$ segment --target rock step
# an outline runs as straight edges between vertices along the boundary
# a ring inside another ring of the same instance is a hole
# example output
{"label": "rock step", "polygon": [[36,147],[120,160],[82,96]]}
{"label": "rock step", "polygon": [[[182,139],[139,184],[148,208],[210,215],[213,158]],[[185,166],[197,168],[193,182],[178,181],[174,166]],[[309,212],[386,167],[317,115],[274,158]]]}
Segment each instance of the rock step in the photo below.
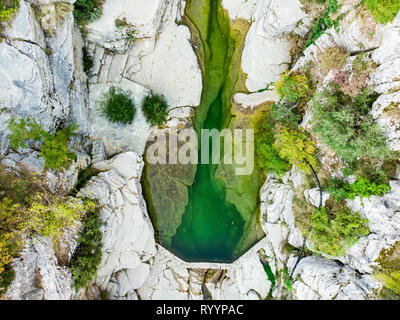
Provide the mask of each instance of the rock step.
{"label": "rock step", "polygon": [[104,148],[104,144],[99,140],[95,140],[92,145],[92,162],[93,164],[104,160],[106,159],[106,156]]}

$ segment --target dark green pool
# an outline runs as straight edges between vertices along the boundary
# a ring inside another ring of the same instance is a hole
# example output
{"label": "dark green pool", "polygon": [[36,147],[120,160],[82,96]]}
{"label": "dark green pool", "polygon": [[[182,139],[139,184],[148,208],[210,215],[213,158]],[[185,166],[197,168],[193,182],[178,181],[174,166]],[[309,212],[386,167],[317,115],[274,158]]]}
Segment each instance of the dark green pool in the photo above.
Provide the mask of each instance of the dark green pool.
{"label": "dark green pool", "polygon": [[[146,164],[142,180],[144,194],[150,215],[155,228],[157,241],[162,245],[186,261],[201,262],[232,262],[253,244],[260,236],[256,231],[258,191],[257,179],[250,177],[237,178],[231,176],[229,165],[222,170],[216,165],[152,165]],[[203,90],[200,106],[197,107],[194,125],[199,134],[201,129],[222,129],[231,126],[231,98],[239,77],[241,49],[244,43],[244,34],[232,32],[228,14],[220,5],[221,0],[187,0],[184,20],[191,28],[193,42],[203,74]],[[226,201],[228,191],[230,202]]]}
{"label": "dark green pool", "polygon": [[[225,187],[223,183],[215,178],[216,165],[198,164],[194,183],[189,189],[189,202],[186,207],[181,224],[172,240],[172,249],[180,256],[189,261],[233,261],[235,257],[235,249],[243,233],[244,221],[235,206],[226,202],[225,197]],[[220,1],[213,0],[204,2],[203,19],[207,21],[207,30],[198,29],[204,48],[204,85],[201,105],[196,119],[197,129],[203,128],[208,129],[222,129],[230,119],[229,107],[224,99],[226,81],[233,52],[229,29],[229,19],[218,6]],[[189,16],[192,12],[192,3],[188,1],[186,13],[193,23],[199,22],[199,17],[193,17]]]}

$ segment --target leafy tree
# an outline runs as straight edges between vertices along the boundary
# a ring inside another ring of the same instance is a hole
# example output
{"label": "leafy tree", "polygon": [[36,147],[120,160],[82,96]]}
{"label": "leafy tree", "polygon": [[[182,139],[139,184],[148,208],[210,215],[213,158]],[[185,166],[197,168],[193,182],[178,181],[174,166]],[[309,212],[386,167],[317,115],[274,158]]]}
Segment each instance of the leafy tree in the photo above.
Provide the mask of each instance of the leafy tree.
{"label": "leafy tree", "polygon": [[281,99],[290,103],[297,103],[304,99],[308,97],[310,92],[310,88],[309,81],[307,77],[303,75],[287,71],[281,75],[281,79],[275,85],[275,90],[279,95]]}
{"label": "leafy tree", "polygon": [[136,110],[134,102],[130,92],[129,91],[125,91],[120,88],[110,87],[108,92],[104,95],[103,100],[100,101],[100,109],[103,115],[110,121],[114,123],[126,124],[130,124],[133,120]]}
{"label": "leafy tree", "polygon": [[167,120],[168,112],[169,107],[166,100],[164,96],[152,93],[147,96],[144,100],[142,109],[144,114],[151,125],[156,125],[160,126]]}
{"label": "leafy tree", "polygon": [[83,226],[77,241],[77,247],[70,262],[70,268],[74,281],[74,286],[77,290],[86,286],[86,284],[93,279],[101,262],[102,254],[102,234],[100,229],[102,222],[98,214],[94,213],[86,217],[83,222]]}
{"label": "leafy tree", "polygon": [[388,23],[393,21],[393,20],[400,11],[400,1],[396,0],[363,0],[363,2],[367,8],[378,22],[384,24]]}
{"label": "leafy tree", "polygon": [[322,208],[314,210],[311,216],[311,222],[312,230],[311,237],[315,250],[333,257],[343,256],[348,248],[357,242],[359,238],[369,234],[368,224],[368,220],[360,217],[358,212],[353,214],[344,204],[334,206],[331,208]]}
{"label": "leafy tree", "polygon": [[309,167],[305,162],[304,159],[307,159],[310,164],[314,167],[318,164],[314,157],[314,155],[316,148],[313,142],[310,141],[310,139],[304,130],[300,130],[298,131],[285,128],[282,128],[279,132],[275,137],[275,143],[273,144],[274,148],[278,151],[280,157],[288,161],[292,164],[296,166],[300,169],[308,173],[312,173]]}
{"label": "leafy tree", "polygon": [[301,120],[301,116],[297,114],[294,110],[294,106],[280,102],[276,103],[274,103],[271,108],[271,116],[275,122],[280,122],[283,126],[295,129],[298,125],[299,121]]}
{"label": "leafy tree", "polygon": [[313,132],[320,135],[322,141],[338,154],[347,165],[352,165],[360,157],[376,158],[381,159],[389,154],[389,150],[386,143],[386,139],[378,126],[374,121],[369,112],[377,96],[370,89],[366,89],[360,94],[354,97],[348,96],[333,86],[323,90],[315,95],[311,103],[312,111],[312,120]]}

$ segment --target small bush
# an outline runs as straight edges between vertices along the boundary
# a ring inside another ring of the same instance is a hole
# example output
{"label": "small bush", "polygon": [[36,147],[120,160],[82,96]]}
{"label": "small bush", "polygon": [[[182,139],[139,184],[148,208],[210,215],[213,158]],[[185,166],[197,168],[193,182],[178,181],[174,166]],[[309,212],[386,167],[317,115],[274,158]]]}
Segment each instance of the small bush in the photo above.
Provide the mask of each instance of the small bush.
{"label": "small bush", "polygon": [[392,22],[400,10],[400,1],[396,0],[363,0],[366,7],[371,13],[374,17],[379,23],[385,24],[389,22]]}
{"label": "small bush", "polygon": [[339,201],[344,199],[348,199],[353,200],[358,196],[362,198],[364,197],[368,198],[372,195],[375,195],[379,197],[383,195],[391,190],[390,186],[386,184],[376,184],[375,182],[371,182],[368,178],[361,177],[355,182],[351,184],[341,180],[337,179],[332,179],[330,186],[327,190],[333,198]]}
{"label": "small bush", "polygon": [[377,274],[377,278],[384,283],[385,287],[393,294],[389,294],[389,296],[397,295],[397,300],[400,295],[400,242],[396,242],[391,248],[382,250],[377,260],[379,267],[379,273]]}
{"label": "small bush", "polygon": [[84,26],[100,18],[102,14],[102,10],[103,0],[77,0],[74,5],[75,9],[74,10],[74,16],[76,21],[79,26]]}
{"label": "small bush", "polygon": [[292,164],[296,166],[300,169],[308,173],[312,173],[309,167],[305,162],[304,159],[307,159],[310,164],[314,167],[318,164],[314,157],[314,155],[316,148],[313,142],[311,142],[309,137],[304,130],[299,131],[282,128],[279,132],[275,137],[275,142],[273,146],[278,152],[280,157],[288,161]]}
{"label": "small bush", "polygon": [[145,98],[143,104],[143,112],[146,117],[148,121],[151,125],[156,125],[160,126],[167,120],[168,112],[169,107],[166,100],[164,96],[152,93]]}
{"label": "small bush", "polygon": [[57,133],[54,136],[47,133],[43,133],[43,143],[41,147],[40,155],[45,161],[45,167],[58,171],[62,170],[62,168],[69,168],[73,162],[77,158],[75,153],[70,151],[68,145],[70,137],[74,135],[77,127],[73,125],[55,132]]}
{"label": "small bush", "polygon": [[330,208],[323,208],[314,210],[311,216],[311,222],[312,228],[311,239],[314,245],[315,250],[333,257],[343,256],[348,248],[357,242],[359,238],[369,234],[368,224],[368,220],[360,217],[358,213],[352,214],[348,208],[344,205],[337,205]]}
{"label": "small bush", "polygon": [[10,285],[15,278],[15,272],[12,268],[9,264],[5,266],[3,271],[0,271],[0,296],[4,294],[7,290]]}
{"label": "small bush", "polygon": [[9,128],[12,133],[9,137],[10,144],[11,148],[16,149],[20,148],[19,147],[23,148],[27,147],[26,141],[29,140],[40,141],[42,137],[43,133],[43,128],[33,119],[18,119],[20,120],[15,119],[11,119],[9,124]]}
{"label": "small bush", "polygon": [[334,46],[336,47],[330,47],[325,50],[321,55],[320,57],[321,63],[321,68],[322,72],[326,74],[332,69],[341,69],[346,63],[347,59],[350,55],[344,49],[338,46]]}
{"label": "small bush", "polygon": [[45,167],[58,171],[62,170],[62,168],[69,168],[73,161],[76,160],[76,153],[69,151],[68,145],[70,137],[74,135],[78,127],[75,125],[71,125],[56,132],[54,136],[46,132],[35,120],[31,119],[26,120],[22,119],[17,120],[12,119],[9,124],[9,128],[11,131],[11,135],[9,136],[10,144],[13,149],[18,149],[19,147],[26,148],[27,146],[26,142],[30,140],[37,141],[43,141],[40,150],[40,156],[45,160]]}
{"label": "small bush", "polygon": [[271,108],[271,116],[275,122],[279,122],[285,127],[287,127],[295,129],[298,125],[301,119],[301,116],[297,114],[294,110],[294,107],[284,103],[274,103]]}
{"label": "small bush", "polygon": [[346,95],[335,87],[331,87],[323,90],[315,95],[311,103],[313,132],[320,135],[322,141],[326,144],[341,157],[348,166],[357,161],[357,158],[366,156],[370,158],[375,158],[382,159],[389,154],[385,136],[370,114],[371,108],[377,97],[373,92],[366,88],[362,93],[353,97]]}
{"label": "small bush", "polygon": [[120,88],[110,87],[109,91],[105,94],[103,99],[100,103],[100,110],[105,117],[110,121],[114,123],[126,124],[130,124],[133,120],[136,110],[134,102],[129,91],[125,91]]}
{"label": "small bush", "polygon": [[102,234],[100,229],[102,222],[98,214],[94,213],[95,214],[88,215],[83,222],[83,226],[77,241],[77,247],[70,262],[70,269],[73,277],[74,283],[73,285],[76,290],[83,288],[93,279],[101,262],[102,254],[101,250],[102,248]]}
{"label": "small bush", "polygon": [[17,0],[0,0],[0,22],[6,23],[9,22],[18,11],[19,7],[19,1]]}
{"label": "small bush", "polygon": [[310,88],[309,81],[307,77],[303,75],[294,73],[292,74],[288,71],[281,75],[280,81],[275,84],[275,89],[278,94],[282,100],[292,103],[297,103],[302,100],[307,98],[310,92]]}

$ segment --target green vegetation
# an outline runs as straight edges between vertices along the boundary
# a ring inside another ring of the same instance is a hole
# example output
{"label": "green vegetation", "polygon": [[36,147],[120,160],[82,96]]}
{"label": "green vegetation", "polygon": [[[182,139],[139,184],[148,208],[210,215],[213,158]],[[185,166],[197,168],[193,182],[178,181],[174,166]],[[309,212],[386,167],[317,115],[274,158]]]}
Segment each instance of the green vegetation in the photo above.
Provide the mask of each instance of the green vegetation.
{"label": "green vegetation", "polygon": [[12,134],[9,136],[10,146],[14,149],[18,149],[19,147],[26,148],[28,140],[37,141],[42,141],[39,155],[45,160],[45,167],[58,171],[62,170],[62,168],[69,168],[73,161],[76,160],[76,153],[69,151],[68,145],[70,137],[74,135],[77,129],[77,125],[71,125],[66,128],[58,130],[54,136],[48,133],[33,119],[18,119],[20,120],[12,119],[9,124],[9,128]]}
{"label": "green vegetation", "polygon": [[115,25],[118,30],[120,30],[122,39],[123,38],[125,38],[130,41],[134,41],[136,39],[135,37],[136,31],[133,25],[129,24],[126,20],[126,18],[122,18],[124,19],[116,19],[115,21]]}
{"label": "green vegetation", "polygon": [[78,25],[83,26],[84,26],[100,18],[102,14],[102,10],[103,0],[77,0],[74,5],[75,9],[74,10],[74,16],[76,21]]}
{"label": "green vegetation", "polygon": [[0,23],[5,23],[10,22],[14,15],[18,12],[19,6],[19,0],[0,0]]}
{"label": "green vegetation", "polygon": [[304,75],[293,73],[287,71],[281,75],[281,79],[275,85],[275,90],[279,95],[281,99],[287,102],[292,103],[297,103],[305,99],[309,96],[310,90],[310,84],[308,78]]}
{"label": "green vegetation", "polygon": [[304,160],[305,158],[314,168],[318,164],[314,157],[314,155],[316,148],[313,142],[310,141],[310,138],[303,129],[299,130],[291,130],[283,127],[275,137],[275,141],[273,145],[276,150],[281,158],[286,160],[290,163],[296,166],[300,169],[308,173],[312,173],[311,172],[310,168]]}
{"label": "green vegetation", "polygon": [[386,184],[376,184],[375,182],[371,182],[368,178],[360,177],[357,181],[351,184],[341,180],[337,179],[332,179],[329,187],[327,190],[333,198],[339,201],[345,199],[349,199],[353,200],[356,196],[365,197],[369,198],[371,195],[375,195],[379,197],[383,195],[391,190],[390,186]]}
{"label": "green vegetation", "polygon": [[74,281],[73,287],[78,290],[85,287],[94,277],[101,262],[102,254],[101,250],[102,248],[102,235],[100,228],[102,224],[102,220],[97,213],[93,213],[84,218],[82,230],[77,240],[77,247],[71,260],[69,265]]}
{"label": "green vegetation", "polygon": [[136,110],[134,102],[130,92],[129,91],[125,91],[120,88],[110,87],[108,92],[104,95],[103,100],[100,101],[100,110],[105,117],[110,121],[114,123],[126,124],[130,124],[133,120]]}
{"label": "green vegetation", "polygon": [[75,153],[70,151],[68,146],[70,137],[74,135],[77,128],[78,127],[74,125],[70,125],[69,127],[58,130],[54,136],[47,133],[43,131],[43,143],[39,154],[45,161],[45,167],[58,171],[60,171],[64,168],[69,168],[73,162],[77,158]]}
{"label": "green vegetation", "polygon": [[357,242],[359,238],[369,234],[368,224],[368,220],[360,217],[358,213],[352,214],[345,204],[328,200],[326,204],[326,208],[315,209],[311,216],[311,222],[312,230],[310,239],[313,243],[315,250],[333,257],[343,256],[348,248]]}
{"label": "green vegetation", "polygon": [[83,202],[82,200],[51,192],[43,178],[37,175],[28,173],[24,171],[15,172],[1,168],[0,174],[0,273],[4,271],[4,267],[10,263],[15,255],[23,248],[25,235],[32,236],[37,235],[51,237],[57,250],[57,244],[65,229],[66,228],[75,226],[77,222],[83,217],[85,213],[94,211],[95,203],[89,201]]}
{"label": "green vegetation", "polygon": [[369,112],[377,96],[368,89],[363,90],[361,94],[351,97],[346,95],[334,86],[323,90],[315,95],[311,103],[313,120],[312,119],[313,132],[320,135],[322,141],[326,144],[339,155],[346,165],[354,166],[358,157],[364,157],[382,159],[389,154],[389,152],[384,135],[373,119]]}
{"label": "green vegetation", "polygon": [[289,162],[285,160],[280,157],[278,152],[273,146],[275,139],[275,134],[272,119],[267,117],[257,129],[255,134],[256,140],[255,150],[259,166],[263,169],[270,173],[274,173],[279,176],[283,176],[285,172],[289,171],[291,167]]}
{"label": "green vegetation", "polygon": [[385,298],[389,297],[395,299],[400,299],[400,242],[396,242],[391,248],[382,250],[377,260],[379,267],[379,273],[377,274],[377,278],[384,283],[386,291],[385,294]]}
{"label": "green vegetation", "polygon": [[[3,271],[0,271],[0,297],[5,293],[12,282],[15,278],[15,272],[12,268],[10,264],[9,264],[4,267]],[[0,250],[0,254],[1,256],[1,252]]]}
{"label": "green vegetation", "polygon": [[387,22],[392,22],[400,10],[400,0],[363,0],[363,2],[367,8],[378,22],[384,24],[389,23]]}
{"label": "green vegetation", "polygon": [[280,123],[285,127],[291,128],[293,129],[297,128],[298,125],[302,117],[298,114],[295,112],[294,107],[291,106],[285,103],[279,102],[281,103],[274,103],[271,107],[271,113],[270,115],[275,122],[279,122]]}
{"label": "green vegetation", "polygon": [[168,105],[166,99],[161,95],[152,93],[147,96],[144,100],[142,109],[144,114],[151,125],[156,125],[160,126],[167,120],[168,112]]}
{"label": "green vegetation", "polygon": [[342,14],[337,17],[333,18],[337,13],[340,7],[337,0],[328,0],[328,5],[326,11],[323,12],[320,17],[316,18],[313,23],[311,34],[305,45],[305,49],[311,45],[315,44],[315,41],[330,28],[333,27],[339,32],[339,24],[343,16]]}

